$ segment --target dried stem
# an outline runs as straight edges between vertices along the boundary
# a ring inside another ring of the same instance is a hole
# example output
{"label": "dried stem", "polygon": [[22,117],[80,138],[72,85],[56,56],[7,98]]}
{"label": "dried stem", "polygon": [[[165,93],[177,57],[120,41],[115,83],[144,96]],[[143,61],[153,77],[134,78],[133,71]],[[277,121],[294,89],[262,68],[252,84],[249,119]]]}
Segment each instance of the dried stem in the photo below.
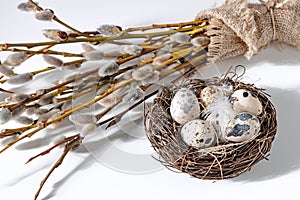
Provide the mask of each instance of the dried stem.
{"label": "dried stem", "polygon": [[[3,130],[0,134],[0,138],[18,135],[19,137],[5,146],[0,152],[1,153],[24,139],[32,137],[42,130],[67,118],[74,113],[92,105],[119,90],[129,86],[133,87],[137,87],[148,95],[141,97],[139,93],[132,105],[125,110],[114,116],[106,120],[102,120],[112,109],[116,107],[125,99],[124,96],[130,94],[129,92],[123,92],[117,95],[115,99],[110,104],[106,106],[95,115],[97,121],[94,125],[99,127],[108,123],[106,129],[120,122],[124,115],[158,93],[157,89],[149,94],[147,94],[149,87],[154,86],[155,81],[145,82],[134,77],[131,73],[151,66],[152,73],[158,75],[155,80],[161,80],[173,73],[184,69],[189,71],[173,80],[173,83],[195,71],[197,67],[192,65],[206,61],[206,54],[203,50],[207,47],[208,43],[198,47],[192,43],[192,39],[196,37],[206,37],[205,30],[209,27],[208,20],[197,20],[188,22],[169,24],[155,24],[148,26],[125,29],[118,34],[111,36],[107,36],[97,31],[91,31],[81,32],[75,29],[54,16],[53,20],[57,22],[73,32],[68,34],[67,40],[57,41],[51,41],[31,43],[12,43],[0,44],[2,51],[6,51],[15,52],[18,56],[18,52],[26,53],[28,59],[34,55],[45,54],[79,58],[70,62],[64,63],[62,67],[74,64],[81,64],[87,60],[83,58],[83,54],[53,50],[59,45],[67,45],[73,43],[86,43],[98,45],[105,44],[111,44],[120,46],[125,45],[137,48],[137,52],[132,53],[118,52],[103,52],[103,59],[115,60],[119,68],[111,74],[106,76],[97,75],[101,65],[93,69],[81,72],[78,76],[67,81],[61,81],[55,85],[28,95],[28,97],[21,101],[2,103],[1,106],[9,111],[14,112],[23,107],[27,108],[32,107],[43,109],[44,105],[39,102],[44,96],[49,95],[56,99],[46,104],[47,112],[55,111],[58,107],[59,114],[52,118],[43,121],[38,118],[30,125],[17,128]],[[37,199],[44,185],[53,172],[60,166],[68,153],[73,149],[79,146],[84,138],[77,134],[64,139],[42,152],[30,158],[26,163],[30,162],[49,153],[54,149],[65,144],[63,152],[41,182],[35,197]],[[61,108],[63,104],[73,99],[79,98],[92,91],[96,91],[97,96],[84,101],[72,108]],[[90,81],[100,81],[96,84],[93,84],[89,87],[78,86],[83,90],[78,90],[76,83],[77,80],[84,80],[83,84]],[[31,72],[31,74],[36,75],[57,69],[56,67],[50,66]],[[188,37],[188,42],[176,42],[172,35],[179,33]],[[28,1],[35,6],[36,10],[41,11],[44,9],[31,0]],[[167,60],[158,61],[158,56],[168,54]],[[93,45],[87,46],[85,50],[88,52],[96,49]],[[13,92],[0,89],[1,91],[13,96]],[[3,84],[7,80],[0,80]],[[130,39],[135,42],[127,42]],[[40,49],[33,49],[38,46]],[[102,89],[104,86],[109,88]],[[142,60],[141,56],[145,56]]]}
{"label": "dried stem", "polygon": [[50,46],[52,47],[54,45],[49,45],[49,46],[48,46],[44,48],[42,48],[42,50],[35,51],[23,49],[14,48],[10,49],[3,49],[2,51],[20,52],[22,52],[32,55],[30,56],[41,54],[45,54],[60,55],[66,57],[83,57],[82,54],[79,54],[64,52],[55,51],[51,50],[47,50],[45,49],[49,49]]}
{"label": "dried stem", "polygon": [[42,152],[35,156],[30,158],[25,164],[27,164],[32,161],[41,156],[43,156],[49,153],[54,149],[62,145],[63,144],[67,143],[73,140],[78,137],[79,137],[79,134],[78,134],[68,137],[54,145],[48,149]]}
{"label": "dried stem", "polygon": [[[149,94],[124,111],[113,117],[97,124],[98,127],[110,122],[106,128],[108,128],[118,123],[125,114],[144,102],[151,97],[157,94],[158,90],[155,91]],[[38,190],[35,196],[35,200],[39,196],[40,192],[48,178],[50,177],[54,170],[58,168],[62,163],[65,157],[70,150],[75,148],[71,146],[67,148],[67,144],[66,146],[63,153],[56,163],[55,164],[50,170],[46,176],[42,181]],[[38,157],[45,155],[49,153],[54,149],[70,141],[76,142],[74,141],[78,140],[76,144],[74,142],[75,146],[81,145],[77,143],[79,142],[81,143],[80,139],[79,134],[75,135],[67,138],[48,149],[33,157],[28,160],[27,163],[28,163],[37,158]],[[119,99],[106,108],[99,114],[97,116],[98,119],[100,119],[106,114],[115,106],[121,102],[121,100]],[[179,80],[184,77],[185,77],[185,73],[183,75],[173,81],[173,83]]]}
{"label": "dried stem", "polygon": [[182,28],[175,30],[171,30],[159,32],[139,34],[135,34],[124,32],[120,36],[104,37],[105,36],[100,37],[96,37],[76,38],[70,38],[65,41],[53,41],[47,42],[27,43],[9,43],[1,44],[2,50],[5,50],[12,47],[23,47],[30,48],[49,45],[57,45],[73,43],[94,42],[106,43],[117,40],[132,39],[144,38],[145,39],[154,38],[169,35],[179,32],[183,32],[193,31],[193,34],[194,33],[200,32],[205,29],[207,29],[208,25],[202,27],[197,29],[197,31],[192,30],[196,29],[194,27]]}
{"label": "dried stem", "polygon": [[76,148],[81,145],[82,140],[81,142],[81,138],[78,134],[75,138],[66,144],[62,154],[50,170],[42,181],[41,180],[40,186],[38,190],[35,195],[35,200],[37,199],[44,185],[48,179],[55,170],[56,169],[62,164],[67,154],[72,150]]}
{"label": "dried stem", "polygon": [[[76,29],[74,28],[62,21],[55,15],[53,18],[53,20],[65,27],[70,30],[78,34],[82,35],[82,33]],[[31,4],[35,6],[38,11],[40,11],[44,10],[43,8],[39,6],[39,5],[32,0],[28,0]]]}
{"label": "dried stem", "polygon": [[[10,143],[0,151],[0,153],[4,151],[13,145],[22,140],[33,135],[44,128],[54,123],[58,122],[74,113],[75,112],[80,110],[93,104],[107,96],[117,90],[135,81],[133,78],[130,78],[114,85],[113,85],[105,91],[100,94],[99,96],[76,107],[66,111],[59,117],[50,121],[45,122],[41,128],[39,124],[34,124],[28,127],[25,127],[21,129],[13,129],[5,131],[8,132],[6,133],[13,132],[18,133],[35,128],[37,128],[38,129],[32,131],[25,135]],[[152,69],[157,70],[161,69],[182,57],[187,56],[185,55],[191,54],[190,53],[192,49],[188,48],[174,53],[173,58],[170,59],[164,62],[162,65],[156,66]],[[162,75],[165,76],[187,67],[191,65],[188,61],[175,69],[171,70],[167,70],[164,72],[162,72]],[[191,63],[195,62],[193,61],[198,61],[205,58],[205,56],[201,56],[191,60]],[[64,84],[57,88],[59,88],[64,85],[66,84]],[[13,110],[14,106],[10,108]]]}
{"label": "dried stem", "polygon": [[171,27],[177,27],[181,28],[187,26],[196,26],[206,22],[208,22],[208,20],[197,20],[193,21],[180,23],[168,24],[154,24],[150,26],[138,27],[134,28],[130,28],[126,29],[127,32],[140,31],[144,31],[154,29],[173,28]]}

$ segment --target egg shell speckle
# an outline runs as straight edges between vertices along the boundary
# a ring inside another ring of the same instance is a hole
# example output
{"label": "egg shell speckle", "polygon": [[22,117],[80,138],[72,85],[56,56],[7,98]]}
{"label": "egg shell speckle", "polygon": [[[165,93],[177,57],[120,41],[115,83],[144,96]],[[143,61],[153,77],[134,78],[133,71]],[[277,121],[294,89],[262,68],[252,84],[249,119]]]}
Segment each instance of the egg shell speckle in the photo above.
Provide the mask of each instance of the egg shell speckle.
{"label": "egg shell speckle", "polygon": [[250,113],[245,112],[235,116],[229,123],[228,127],[226,129],[226,134],[225,136],[228,141],[235,142],[242,142],[248,140],[260,131],[261,124],[260,123],[259,119],[254,115]]}
{"label": "egg shell speckle", "polygon": [[170,112],[172,117],[176,122],[180,124],[184,124],[200,116],[200,105],[196,96],[193,91],[190,90],[186,88],[183,88],[176,92],[176,93],[171,102],[170,108]]}
{"label": "egg shell speckle", "polygon": [[222,96],[221,93],[221,91],[215,86],[208,86],[203,89],[202,89],[200,93],[200,97],[202,104],[206,107],[210,105],[217,99]]}
{"label": "egg shell speckle", "polygon": [[184,125],[181,129],[181,137],[184,142],[188,145],[197,148],[206,148],[211,147],[216,145],[216,133],[214,128],[210,122],[202,120],[192,120]]}
{"label": "egg shell speckle", "polygon": [[233,106],[235,113],[239,114],[244,112],[248,112],[253,114],[254,115],[258,116],[262,113],[263,109],[262,104],[258,97],[256,97],[253,93],[249,91],[244,89],[239,89],[241,90],[237,90],[232,94],[231,98]]}

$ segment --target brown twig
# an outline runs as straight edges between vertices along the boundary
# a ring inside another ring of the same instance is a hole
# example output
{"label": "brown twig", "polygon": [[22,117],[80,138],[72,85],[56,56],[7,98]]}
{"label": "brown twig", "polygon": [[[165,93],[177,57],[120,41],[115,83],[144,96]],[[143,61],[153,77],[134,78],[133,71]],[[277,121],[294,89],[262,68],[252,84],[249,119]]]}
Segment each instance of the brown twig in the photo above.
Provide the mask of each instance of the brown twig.
{"label": "brown twig", "polygon": [[48,49],[50,48],[48,47],[52,47],[55,45],[50,45],[46,47],[41,49],[41,50],[34,51],[25,49],[14,48],[8,49],[10,48],[1,50],[3,51],[18,52],[23,52],[29,54],[29,56],[28,58],[34,55],[43,54],[47,54],[58,55],[66,57],[83,57],[82,54],[78,54],[65,52],[62,52],[50,50],[45,50]]}
{"label": "brown twig", "polygon": [[74,135],[74,139],[69,142],[66,144],[62,154],[50,170],[45,177],[41,182],[38,190],[35,195],[34,199],[36,200],[38,197],[44,185],[48,179],[55,170],[56,169],[62,164],[67,154],[72,150],[76,148],[81,145],[82,140],[81,142],[81,138],[78,134],[76,137]]}
{"label": "brown twig", "polygon": [[[158,32],[143,34],[133,34],[124,32],[124,33],[119,36],[105,37],[107,36],[96,37],[76,38],[70,38],[64,41],[52,41],[46,42],[26,43],[9,43],[1,44],[2,50],[4,50],[13,47],[22,47],[31,48],[40,46],[53,45],[57,45],[73,43],[92,42],[98,42],[105,43],[117,40],[131,39],[135,39],[142,38],[146,39],[164,36],[173,34],[179,32],[185,32],[192,31],[196,28],[192,27],[187,27],[189,28],[182,28],[175,30],[170,30],[166,31]],[[201,27],[205,29],[208,27],[206,26]]]}
{"label": "brown twig", "polygon": [[32,157],[29,159],[28,160],[25,164],[27,164],[32,161],[41,156],[43,156],[49,153],[54,149],[62,145],[62,144],[66,144],[66,143],[71,141],[79,136],[79,134],[77,134],[66,138],[60,142],[59,142],[53,146],[46,150],[42,152],[37,155]]}
{"label": "brown twig", "polygon": [[180,23],[168,24],[154,24],[150,26],[138,27],[134,28],[130,28],[126,29],[127,32],[140,31],[142,31],[154,29],[172,28],[176,27],[181,28],[187,26],[195,26],[201,24],[205,22],[208,22],[208,20],[197,20],[193,21]]}
{"label": "brown twig", "polygon": [[[75,32],[75,33],[79,34],[83,35],[81,34],[83,33],[78,30],[74,28],[62,21],[55,15],[53,18],[53,20],[62,25],[70,30]],[[36,3],[32,0],[28,0],[31,4],[35,6],[38,11],[40,11],[45,10],[41,7]]]}

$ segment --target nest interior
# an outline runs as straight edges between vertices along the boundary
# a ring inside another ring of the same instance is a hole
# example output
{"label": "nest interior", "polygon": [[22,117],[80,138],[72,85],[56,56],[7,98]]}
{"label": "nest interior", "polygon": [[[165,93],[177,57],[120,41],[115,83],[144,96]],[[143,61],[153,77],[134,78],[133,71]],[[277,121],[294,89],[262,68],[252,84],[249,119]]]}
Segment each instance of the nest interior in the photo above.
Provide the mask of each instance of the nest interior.
{"label": "nest interior", "polygon": [[[210,179],[215,180],[235,177],[249,170],[262,159],[267,159],[270,150],[277,131],[276,110],[263,89],[259,89],[250,84],[247,84],[227,78],[222,79],[216,78],[206,80],[190,79],[179,85],[172,86],[171,88],[163,88],[154,101],[153,105],[148,110],[145,114],[145,127],[148,139],[159,156],[159,161],[168,168],[176,169],[182,172],[187,173],[194,177],[202,179]],[[234,90],[241,89],[246,89],[258,96],[262,103],[264,110],[262,114],[258,117],[261,123],[261,131],[251,139],[247,141],[239,143],[229,143],[219,144],[218,146],[204,149],[197,149],[186,145],[180,138],[180,125],[174,122],[170,114],[170,107],[171,101],[176,91],[182,88],[188,88],[193,91],[199,97],[200,91],[208,85],[215,84],[224,84],[222,83],[231,84]]]}

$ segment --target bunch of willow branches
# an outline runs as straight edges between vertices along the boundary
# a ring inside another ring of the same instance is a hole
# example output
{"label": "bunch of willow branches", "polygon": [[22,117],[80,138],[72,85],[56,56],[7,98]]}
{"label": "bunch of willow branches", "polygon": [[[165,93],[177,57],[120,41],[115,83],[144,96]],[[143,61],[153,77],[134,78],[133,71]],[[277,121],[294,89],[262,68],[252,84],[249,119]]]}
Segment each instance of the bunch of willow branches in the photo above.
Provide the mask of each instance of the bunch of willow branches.
{"label": "bunch of willow branches", "polygon": [[[127,112],[142,104],[159,91],[159,83],[174,83],[193,74],[207,62],[207,48],[210,42],[206,32],[209,25],[208,20],[199,20],[170,24],[155,24],[150,26],[129,28],[125,29],[115,25],[105,24],[92,31],[80,31],[58,18],[53,10],[44,8],[32,0],[17,5],[19,10],[31,12],[37,20],[46,21],[53,21],[63,26],[66,30],[54,29],[43,30],[43,34],[47,38],[45,42],[29,43],[6,43],[0,44],[0,51],[10,52],[6,59],[0,62],[0,91],[6,97],[0,101],[0,123],[5,125],[12,120],[20,127],[8,127],[0,131],[0,139],[10,141],[0,149],[1,153],[22,141],[42,133],[42,129],[55,129],[60,126],[64,120],[68,120],[82,128],[80,132],[62,139],[44,151],[29,159],[27,163],[50,152],[57,147],[64,145],[63,151],[41,183],[35,196],[36,199],[47,180],[56,168],[60,166],[68,153],[81,145],[87,135],[95,133],[97,128],[101,126],[111,127],[119,123]],[[31,82],[39,83],[42,78],[41,74],[57,73],[61,71],[67,71],[68,75],[56,81],[51,86],[39,89],[30,93],[19,93],[6,88],[11,85],[23,86]],[[16,73],[16,68],[22,68],[22,63],[36,56],[42,56],[48,67],[25,73]],[[81,45],[83,52],[65,52],[56,50],[58,46],[67,46],[73,43]],[[127,104],[128,108],[112,117],[104,118],[115,108],[123,103]],[[99,103],[97,112],[87,113],[77,112]],[[88,98],[76,105],[71,102],[90,93],[94,93],[93,98]],[[89,68],[84,65],[90,61],[99,62],[95,67]],[[110,45],[111,48],[103,50],[103,44]]]}

